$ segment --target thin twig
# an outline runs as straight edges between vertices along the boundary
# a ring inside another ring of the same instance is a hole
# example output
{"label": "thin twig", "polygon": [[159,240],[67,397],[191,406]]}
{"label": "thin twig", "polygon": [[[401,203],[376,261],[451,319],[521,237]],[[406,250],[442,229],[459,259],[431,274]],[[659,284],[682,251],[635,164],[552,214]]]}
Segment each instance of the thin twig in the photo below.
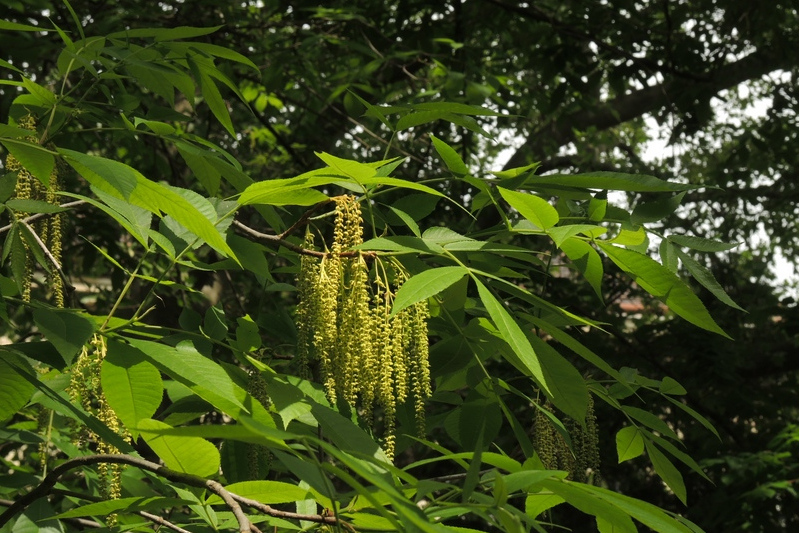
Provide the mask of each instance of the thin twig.
{"label": "thin twig", "polygon": [[[29,223],[44,217],[51,215],[55,213],[36,213],[31,215],[20,220],[19,222]],[[66,208],[76,207],[78,206],[87,203],[85,200],[75,200],[77,201],[68,202],[60,205],[57,207]],[[9,230],[13,227],[13,224],[7,224],[7,225],[0,227],[0,234],[1,234]]]}
{"label": "thin twig", "polygon": [[288,236],[295,230],[299,227],[306,224],[309,218],[324,205],[330,201],[320,202],[313,206],[308,210],[293,224],[287,229],[278,236],[279,238],[284,239]]}
{"label": "thin twig", "polygon": [[[193,533],[167,520],[160,516],[144,511],[135,511],[136,514],[154,523],[172,530],[178,533]],[[62,489],[54,489],[52,493],[93,502],[99,502],[106,501],[104,498]],[[94,522],[97,525],[82,524],[87,527],[106,527],[101,524]],[[4,505],[2,500],[0,500],[0,505]]]}
{"label": "thin twig", "polygon": [[[73,524],[80,527],[87,528],[102,528],[106,526],[95,521],[82,518],[64,518],[63,521]],[[0,499],[0,506],[5,507],[10,507],[15,503],[12,500]],[[187,531],[186,533],[192,533]]]}
{"label": "thin twig", "polygon": [[345,524],[335,517],[317,514],[303,514],[280,511],[260,502],[243,497],[229,491],[216,481],[191,474],[179,472],[141,458],[123,454],[100,454],[78,457],[68,460],[56,467],[33,489],[13,502],[0,517],[0,529],[13,517],[24,510],[33,503],[51,493],[61,476],[73,469],[102,463],[111,464],[125,464],[152,472],[170,481],[201,488],[205,488],[220,496],[228,507],[232,510],[239,524],[239,533],[261,533],[252,524],[241,508],[240,504],[246,505],[273,517],[288,518],[324,524]]}
{"label": "thin twig", "polygon": [[75,291],[75,287],[70,282],[63,271],[60,264],[33,228],[25,220],[21,220],[16,222],[25,227],[32,235],[44,253],[55,269],[62,280],[64,287],[69,294]]}
{"label": "thin twig", "polygon": [[[284,239],[279,235],[266,234],[253,229],[234,219],[233,224],[241,230],[253,237],[285,247],[290,250],[303,255],[307,255],[322,258],[328,257],[331,253],[307,249],[293,243]],[[350,257],[363,256],[374,257],[376,252],[350,251],[340,252],[339,256],[344,257]]]}

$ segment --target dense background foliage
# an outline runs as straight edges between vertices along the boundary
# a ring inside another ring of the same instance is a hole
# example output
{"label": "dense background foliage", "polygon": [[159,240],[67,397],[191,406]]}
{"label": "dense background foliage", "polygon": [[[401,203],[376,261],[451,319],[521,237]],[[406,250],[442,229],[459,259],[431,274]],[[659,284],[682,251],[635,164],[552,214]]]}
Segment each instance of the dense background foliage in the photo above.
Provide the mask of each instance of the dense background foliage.
{"label": "dense background foliage", "polygon": [[[434,6],[429,2],[260,3],[84,1],[3,3],[4,23],[62,29],[66,33],[21,31],[6,25],[0,35],[3,83],[0,87],[0,123],[15,124],[30,110],[39,117],[39,136],[78,172],[62,168],[63,191],[92,196],[81,165],[92,166],[86,154],[121,162],[153,181],[227,199],[253,182],[290,178],[323,166],[315,151],[362,163],[405,157],[395,177],[426,184],[471,210],[482,204],[488,173],[540,162],[537,175],[607,171],[652,175],[685,186],[686,197],[631,190],[589,198],[568,186],[534,189],[547,198],[558,197],[562,224],[586,221],[608,223],[637,211],[651,233],[649,252],[665,264],[678,264],[673,248],[659,246],[659,236],[696,236],[741,245],[729,254],[682,248],[681,271],[732,343],[675,317],[605,258],[602,285],[587,282],[586,268],[556,252],[551,239],[506,231],[507,205],[495,189],[488,207],[470,213],[423,191],[382,189],[368,237],[385,231],[413,235],[408,220],[382,206],[393,206],[424,228],[446,227],[460,234],[530,251],[462,254],[472,268],[508,278],[550,303],[606,326],[579,332],[579,341],[630,380],[676,378],[687,392],[684,403],[717,428],[719,439],[661,395],[642,391],[637,406],[660,415],[704,469],[711,482],[674,460],[686,488],[687,507],[667,490],[644,457],[617,464],[616,433],[630,421],[611,405],[596,401],[603,485],[684,515],[708,531],[774,531],[797,527],[797,310],[793,284],[775,289],[775,255],[795,263],[798,252],[797,10],[791,2],[566,2],[456,1]],[[167,346],[177,344],[179,333],[195,332],[211,341],[198,350],[225,365],[244,364],[223,347],[265,348],[264,361],[281,373],[293,373],[296,252],[230,228],[227,240],[246,270],[238,270],[221,246],[195,248],[175,270],[162,252],[142,259],[142,245],[98,207],[83,205],[67,212],[62,267],[76,290],[70,306],[102,318],[115,307],[115,317],[129,318],[153,305],[144,319]],[[451,329],[438,315],[431,322],[433,378],[440,392],[428,405],[428,438],[456,451],[474,452],[447,418],[452,410],[488,420],[508,420],[497,399],[519,420],[531,420],[531,405],[507,391],[497,397],[488,383],[522,387],[518,372],[483,333],[469,328],[488,313],[477,289],[464,278],[441,297],[458,323]],[[41,397],[9,419],[2,446],[4,461],[16,474],[4,477],[2,497],[13,499],[21,487],[29,487],[36,464],[32,417]],[[39,312],[17,301],[9,262],[3,281],[3,343],[51,340]],[[240,208],[235,220],[270,236],[284,232],[309,209],[301,202]],[[175,425],[220,422],[219,406],[209,414],[186,397],[183,410],[161,405],[158,417]],[[512,430],[488,424],[494,447],[520,461],[529,456]],[[593,527],[594,518],[559,506],[546,519],[581,531]],[[437,451],[401,438],[397,458],[403,465],[438,455]],[[442,343],[461,336],[483,345],[486,383],[467,348]],[[595,367],[569,354],[571,364],[595,387],[613,386]],[[404,255],[411,273],[453,264],[439,257]],[[218,27],[214,32],[135,35],[136,28]],[[464,471],[438,461],[413,474],[432,479]],[[179,245],[181,226],[167,221],[151,226]],[[151,225],[140,211],[128,211],[128,225],[145,234]],[[176,65],[181,54],[193,55],[194,63],[182,65],[189,84],[161,65]],[[747,314],[723,303],[710,287],[709,276],[740,306]],[[657,132],[669,144],[655,159],[646,152]],[[497,291],[517,313],[531,312],[530,305]],[[509,188],[531,189],[531,183],[503,175]],[[126,46],[147,46],[147,51],[128,58]],[[461,524],[477,528],[487,520],[477,515]],[[166,283],[151,294],[152,281],[164,273]],[[117,32],[118,43],[90,41]],[[137,264],[142,277],[125,288]],[[446,103],[484,106],[483,113]],[[330,225],[322,218],[319,230],[330,238]],[[245,341],[251,323],[259,340]],[[186,392],[168,389],[174,403]],[[434,145],[431,133],[453,152]],[[216,212],[236,207],[219,201]],[[12,194],[4,178],[3,201]],[[137,329],[120,321],[123,334]],[[80,43],[70,54],[64,41]],[[19,86],[22,74],[35,84]],[[72,347],[55,346],[62,357]]]}

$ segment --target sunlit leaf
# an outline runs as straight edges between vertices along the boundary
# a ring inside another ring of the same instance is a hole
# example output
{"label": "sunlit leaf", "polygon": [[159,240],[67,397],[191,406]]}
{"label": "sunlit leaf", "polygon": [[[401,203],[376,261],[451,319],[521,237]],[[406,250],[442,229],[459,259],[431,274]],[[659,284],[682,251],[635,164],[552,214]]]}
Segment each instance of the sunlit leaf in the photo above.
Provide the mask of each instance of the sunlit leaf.
{"label": "sunlit leaf", "polygon": [[207,440],[197,437],[181,437],[155,434],[147,431],[151,429],[160,429],[171,428],[168,424],[153,419],[145,419],[138,422],[136,429],[140,431],[142,437],[151,449],[156,453],[166,466],[176,471],[199,476],[211,476],[218,472],[220,465],[220,455],[216,446]]}
{"label": "sunlit leaf", "polygon": [[467,270],[459,266],[453,266],[429,269],[413,276],[404,282],[396,294],[391,313],[395,314],[406,308],[441,292],[461,279],[467,274]]}
{"label": "sunlit leaf", "polygon": [[556,209],[545,200],[535,195],[499,188],[500,193],[505,200],[525,218],[540,228],[546,230],[554,226],[558,223],[559,219]]}
{"label": "sunlit leaf", "polygon": [[644,452],[644,442],[640,430],[634,426],[627,426],[618,431],[615,439],[618,458],[618,462],[621,463],[639,456]]}

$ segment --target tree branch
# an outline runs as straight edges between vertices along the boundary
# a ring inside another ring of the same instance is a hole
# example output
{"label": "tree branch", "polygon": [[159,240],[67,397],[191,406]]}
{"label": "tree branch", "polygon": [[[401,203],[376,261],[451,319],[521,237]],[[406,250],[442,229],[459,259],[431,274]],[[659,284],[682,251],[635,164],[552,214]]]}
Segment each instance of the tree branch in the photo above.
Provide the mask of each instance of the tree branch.
{"label": "tree branch", "polygon": [[175,471],[150,461],[141,458],[123,454],[100,454],[73,458],[54,468],[35,488],[12,503],[0,517],[0,529],[13,517],[24,510],[37,500],[48,495],[57,483],[61,476],[73,469],[102,463],[111,464],[125,464],[152,472],[170,481],[201,488],[205,488],[221,497],[225,503],[233,512],[239,525],[239,533],[260,533],[241,509],[241,504],[254,508],[269,516],[309,521],[322,524],[334,524],[347,525],[336,517],[316,514],[299,514],[277,510],[268,505],[240,496],[229,491],[216,481],[190,474]]}
{"label": "tree branch", "polygon": [[[322,258],[328,257],[331,253],[307,249],[288,241],[280,236],[287,234],[288,231],[280,235],[266,234],[253,229],[234,219],[233,225],[249,235],[258,239],[270,242],[285,247],[290,250],[302,255],[307,255]],[[359,255],[372,257],[376,256],[375,252],[351,251],[346,251],[339,254],[342,257],[354,257]]]}
{"label": "tree branch", "polygon": [[[29,223],[39,219],[46,216],[49,216],[54,213],[36,213],[31,215],[20,220],[20,222],[24,222]],[[78,200],[59,205],[59,207],[64,208],[76,207],[83,204],[88,203],[84,200]],[[9,230],[13,227],[13,224],[7,224],[7,225],[0,227],[0,234],[1,234]]]}
{"label": "tree branch", "polygon": [[584,131],[591,128],[602,131],[663,108],[680,99],[687,94],[702,92],[704,97],[710,98],[718,92],[735,86],[748,80],[759,78],[773,71],[792,68],[796,61],[790,54],[784,55],[756,52],[737,61],[725,65],[712,72],[707,82],[681,81],[672,80],[611,99],[594,109],[584,109],[553,120],[531,134],[525,144],[514,153],[505,166],[505,170],[526,165],[529,158],[542,159],[547,151],[552,151],[574,140],[576,131]]}
{"label": "tree branch", "polygon": [[678,77],[696,81],[708,81],[706,76],[679,70],[644,57],[638,57],[624,49],[606,42],[587,32],[580,31],[571,25],[563,22],[549,15],[534,5],[525,7],[509,4],[502,0],[483,0],[506,10],[517,14],[527,19],[545,23],[552,27],[556,32],[581,41],[593,43],[600,49],[639,65],[652,72],[668,73]]}

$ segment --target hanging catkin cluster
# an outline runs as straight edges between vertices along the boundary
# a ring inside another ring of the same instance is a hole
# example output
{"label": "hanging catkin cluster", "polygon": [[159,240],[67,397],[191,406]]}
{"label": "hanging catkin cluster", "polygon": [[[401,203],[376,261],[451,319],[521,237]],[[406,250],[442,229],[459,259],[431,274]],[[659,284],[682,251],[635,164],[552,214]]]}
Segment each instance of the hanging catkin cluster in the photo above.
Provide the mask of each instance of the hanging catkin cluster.
{"label": "hanging catkin cluster", "polygon": [[[17,173],[17,178],[15,192],[15,199],[32,199],[46,202],[52,205],[58,205],[59,198],[56,192],[59,188],[59,181],[57,164],[53,169],[49,178],[49,184],[47,188],[25,168],[10,152],[6,159],[6,171]],[[62,245],[62,216],[59,212],[37,220],[32,229],[37,233],[44,244],[49,250],[54,260],[60,264]],[[22,299],[30,302],[31,290],[31,282],[34,264],[32,255],[28,249],[29,243],[23,241],[25,250],[25,275],[21,281],[22,289]],[[56,307],[64,307],[64,290],[63,281],[53,267],[54,274],[48,277],[49,285],[53,296],[53,300]],[[35,133],[36,129],[35,119],[28,115],[19,121],[19,127]],[[16,220],[23,220],[28,217],[29,213],[16,212]],[[34,143],[39,141],[34,134],[25,139]]]}
{"label": "hanging catkin cluster", "polygon": [[[268,447],[258,444],[247,444],[247,469],[248,479],[253,480],[261,480],[265,479],[270,467],[272,456]],[[272,403],[268,392],[267,382],[263,375],[255,368],[248,369],[247,392],[267,410]],[[263,350],[253,354],[254,357],[260,361],[263,356]]]}
{"label": "hanging catkin cluster", "polygon": [[[362,221],[359,203],[351,196],[335,197],[336,213],[333,242],[329,252],[320,257],[306,254],[302,257],[298,288],[300,300],[296,317],[298,332],[298,358],[307,375],[308,361],[318,361],[320,375],[329,399],[333,404],[338,397],[353,405],[359,405],[365,418],[372,423],[374,407],[383,408],[384,448],[389,458],[394,457],[396,408],[413,395],[418,433],[425,434],[424,402],[431,394],[428,357],[427,320],[429,314],[426,302],[420,302],[392,315],[391,311],[395,294],[407,276],[399,262],[384,262],[376,258],[371,272],[364,255],[348,250],[362,243]],[[313,249],[314,240],[310,231],[306,234],[305,249]]]}
{"label": "hanging catkin cluster", "polygon": [[[127,441],[131,440],[130,436],[109,404],[102,389],[100,378],[100,370],[107,351],[105,339],[95,334],[89,344],[83,347],[70,371],[70,383],[67,390],[72,402],[81,405],[85,411],[92,413],[110,429]],[[98,468],[101,489],[104,497],[108,499],[116,499],[120,497],[120,478],[124,465],[101,463]],[[83,447],[91,441],[96,443],[96,454],[116,454],[120,453],[116,447],[105,441],[83,425],[76,444]]]}
{"label": "hanging catkin cluster", "polygon": [[[568,418],[565,425],[569,432],[572,442],[572,450],[564,438],[556,429],[552,421],[538,407],[534,416],[533,435],[533,444],[536,452],[546,469],[563,470],[570,472],[568,479],[581,482],[585,482],[589,480],[591,473],[596,481],[599,477],[599,456],[597,423],[593,407],[593,400],[590,395],[586,415],[585,424],[581,424],[574,420]],[[541,407],[552,414],[553,408],[548,400]]]}

